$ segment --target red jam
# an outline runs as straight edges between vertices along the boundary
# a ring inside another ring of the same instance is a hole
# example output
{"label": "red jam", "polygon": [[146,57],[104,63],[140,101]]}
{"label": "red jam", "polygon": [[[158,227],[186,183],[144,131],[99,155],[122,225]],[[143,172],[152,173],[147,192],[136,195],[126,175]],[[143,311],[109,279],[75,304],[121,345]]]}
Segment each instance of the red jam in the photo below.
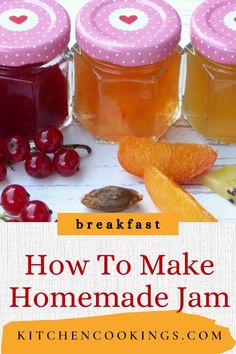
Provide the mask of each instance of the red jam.
{"label": "red jam", "polygon": [[18,134],[32,139],[37,130],[49,126],[61,127],[68,116],[68,67],[69,63],[65,60],[53,64],[39,65],[29,65],[21,67],[8,67],[0,66],[0,138],[6,138],[12,135]]}

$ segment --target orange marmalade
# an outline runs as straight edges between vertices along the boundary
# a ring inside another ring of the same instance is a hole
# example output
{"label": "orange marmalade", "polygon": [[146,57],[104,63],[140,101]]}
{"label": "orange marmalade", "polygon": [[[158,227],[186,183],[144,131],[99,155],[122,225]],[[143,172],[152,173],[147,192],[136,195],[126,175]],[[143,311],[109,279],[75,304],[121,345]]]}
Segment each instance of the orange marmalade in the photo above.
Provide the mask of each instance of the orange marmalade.
{"label": "orange marmalade", "polygon": [[161,0],[149,1],[135,1],[131,0],[128,9],[125,1],[110,1],[95,0],[89,2],[80,12],[77,19],[77,43],[73,48],[75,60],[75,79],[74,112],[75,116],[81,123],[95,138],[107,141],[119,141],[121,137],[129,135],[160,137],[176,120],[179,116],[179,75],[181,56],[181,52],[178,46],[181,32],[181,22],[179,16],[173,8]]}
{"label": "orange marmalade", "polygon": [[139,67],[130,69],[119,66],[111,65],[93,60],[84,53],[79,53],[78,48],[74,48],[75,54],[75,85],[74,108],[75,116],[88,131],[95,137],[103,140],[118,141],[121,137],[129,135],[144,136],[152,136],[159,137],[164,134],[169,127],[175,122],[178,117],[179,111],[179,93],[178,86],[179,80],[180,54],[176,51],[169,58],[162,62],[149,66]]}

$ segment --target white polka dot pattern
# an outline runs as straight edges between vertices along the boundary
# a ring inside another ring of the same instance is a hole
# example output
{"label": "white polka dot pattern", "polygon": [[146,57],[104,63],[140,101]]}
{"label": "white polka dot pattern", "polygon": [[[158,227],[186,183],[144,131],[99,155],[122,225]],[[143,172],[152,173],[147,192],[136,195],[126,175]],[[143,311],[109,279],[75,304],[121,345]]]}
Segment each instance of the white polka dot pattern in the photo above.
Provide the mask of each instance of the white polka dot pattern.
{"label": "white polka dot pattern", "polygon": [[0,2],[0,65],[13,67],[39,63],[48,62],[56,57],[64,51],[68,45],[70,38],[71,25],[69,16],[64,8],[53,0],[45,0],[41,1],[33,0],[5,0]]}
{"label": "white polka dot pattern", "polygon": [[236,0],[207,0],[200,5],[195,11],[192,17],[191,30],[192,43],[197,50],[208,59],[218,63],[230,65],[236,65]]}
{"label": "white polka dot pattern", "polygon": [[85,53],[94,59],[128,67],[148,65],[164,60],[175,50],[180,40],[181,32],[181,21],[179,16],[175,10],[168,4],[161,0],[92,0],[81,9],[78,15],[76,32],[78,44]]}

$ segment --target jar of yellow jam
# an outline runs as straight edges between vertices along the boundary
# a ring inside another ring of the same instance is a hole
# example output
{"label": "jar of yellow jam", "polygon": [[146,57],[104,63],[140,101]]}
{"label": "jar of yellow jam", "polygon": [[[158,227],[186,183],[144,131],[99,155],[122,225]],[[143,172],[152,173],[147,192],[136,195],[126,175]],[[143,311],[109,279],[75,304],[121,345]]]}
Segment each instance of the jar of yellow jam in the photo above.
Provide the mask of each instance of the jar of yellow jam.
{"label": "jar of yellow jam", "polygon": [[208,0],[199,6],[195,11],[192,17],[191,32],[192,42],[187,48],[187,74],[185,92],[183,106],[184,113],[195,129],[208,139],[212,141],[226,143],[236,143],[236,0],[232,0],[228,1],[224,0]]}
{"label": "jar of yellow jam", "polygon": [[77,43],[74,47],[75,78],[74,115],[81,123],[95,138],[107,141],[119,141],[121,137],[129,135],[160,137],[176,120],[179,116],[179,73],[181,57],[181,52],[178,46],[181,34],[181,21],[179,16],[173,8],[162,0],[128,0],[92,0],[81,9],[77,18]]}

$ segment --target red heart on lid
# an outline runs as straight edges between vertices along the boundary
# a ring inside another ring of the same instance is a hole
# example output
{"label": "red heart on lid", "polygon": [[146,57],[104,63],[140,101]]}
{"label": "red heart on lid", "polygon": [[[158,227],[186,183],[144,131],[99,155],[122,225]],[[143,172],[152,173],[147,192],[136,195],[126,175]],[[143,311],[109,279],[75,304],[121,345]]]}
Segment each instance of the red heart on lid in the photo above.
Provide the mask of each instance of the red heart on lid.
{"label": "red heart on lid", "polygon": [[23,16],[11,16],[10,19],[11,21],[19,25],[24,23],[28,18],[26,15],[21,15]]}
{"label": "red heart on lid", "polygon": [[138,18],[136,15],[127,16],[123,15],[119,17],[120,20],[127,24],[129,24],[129,25],[134,23]]}

